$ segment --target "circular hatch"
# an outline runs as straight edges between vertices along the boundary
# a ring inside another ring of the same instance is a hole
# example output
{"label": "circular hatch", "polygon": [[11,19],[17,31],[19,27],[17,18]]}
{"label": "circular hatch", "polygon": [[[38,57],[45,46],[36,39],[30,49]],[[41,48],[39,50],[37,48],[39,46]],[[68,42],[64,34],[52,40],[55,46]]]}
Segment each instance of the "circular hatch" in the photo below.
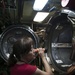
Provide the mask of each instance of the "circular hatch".
{"label": "circular hatch", "polygon": [[28,36],[32,38],[34,42],[35,45],[34,46],[35,48],[38,47],[38,36],[36,35],[35,34],[33,30],[28,26],[24,25],[13,25],[9,27],[4,30],[6,31],[3,31],[2,35],[1,33],[0,45],[0,49],[1,47],[0,52],[0,53],[3,59],[6,61],[8,60],[9,56],[12,51],[12,47],[14,43],[16,40],[22,38],[20,37]]}
{"label": "circular hatch", "polygon": [[59,13],[51,19],[50,24],[47,28],[46,31],[47,34],[46,39],[47,45],[46,43],[47,47],[46,45],[47,49],[47,54],[51,62],[51,63],[55,69],[56,70],[60,72],[66,73],[65,72],[67,71],[67,67],[68,69],[72,64],[72,60],[70,59],[72,51],[72,43],[73,29],[72,23],[69,21],[66,14]]}

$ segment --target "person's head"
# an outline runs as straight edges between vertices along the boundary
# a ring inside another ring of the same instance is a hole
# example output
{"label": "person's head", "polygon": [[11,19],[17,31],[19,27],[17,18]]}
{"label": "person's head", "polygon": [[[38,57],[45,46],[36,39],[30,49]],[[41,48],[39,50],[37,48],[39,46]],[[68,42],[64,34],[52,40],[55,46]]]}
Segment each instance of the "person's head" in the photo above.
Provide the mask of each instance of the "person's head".
{"label": "person's head", "polygon": [[67,71],[67,75],[75,75],[75,66],[74,65],[70,67]]}
{"label": "person's head", "polygon": [[13,50],[9,57],[8,63],[11,67],[13,65],[18,61],[25,61],[30,62],[33,58],[34,60],[35,56],[33,50],[33,40],[29,37],[25,36],[27,37],[24,37],[16,41],[13,46]]}

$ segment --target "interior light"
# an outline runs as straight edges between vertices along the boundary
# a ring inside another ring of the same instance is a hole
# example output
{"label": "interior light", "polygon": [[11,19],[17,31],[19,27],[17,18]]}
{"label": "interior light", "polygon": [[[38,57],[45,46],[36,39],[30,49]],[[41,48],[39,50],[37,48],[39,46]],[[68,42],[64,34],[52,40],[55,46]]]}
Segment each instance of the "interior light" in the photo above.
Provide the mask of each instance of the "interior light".
{"label": "interior light", "polygon": [[70,0],[61,0],[61,5],[62,7],[66,7],[68,4]]}
{"label": "interior light", "polygon": [[37,22],[41,22],[47,17],[49,13],[47,12],[38,12],[34,18],[33,22],[34,21]]}
{"label": "interior light", "polygon": [[38,10],[38,11],[42,10],[48,1],[49,0],[35,0],[33,7],[34,10]]}

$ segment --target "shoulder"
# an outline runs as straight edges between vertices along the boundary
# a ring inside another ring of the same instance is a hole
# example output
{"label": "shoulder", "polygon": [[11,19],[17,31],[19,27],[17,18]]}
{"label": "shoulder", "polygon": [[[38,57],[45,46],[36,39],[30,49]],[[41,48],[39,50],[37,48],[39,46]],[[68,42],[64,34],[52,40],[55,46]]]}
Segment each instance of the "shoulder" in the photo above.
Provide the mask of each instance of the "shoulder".
{"label": "shoulder", "polygon": [[37,67],[33,65],[27,64],[27,67],[26,68],[29,73],[29,75],[34,74],[37,69]]}
{"label": "shoulder", "polygon": [[27,68],[32,70],[36,70],[38,68],[34,65],[27,64]]}

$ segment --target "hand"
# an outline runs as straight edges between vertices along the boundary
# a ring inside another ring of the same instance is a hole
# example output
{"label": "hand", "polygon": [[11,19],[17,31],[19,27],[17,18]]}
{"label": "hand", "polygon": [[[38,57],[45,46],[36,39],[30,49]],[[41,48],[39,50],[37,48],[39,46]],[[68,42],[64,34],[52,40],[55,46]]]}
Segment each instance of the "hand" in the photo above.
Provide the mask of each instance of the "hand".
{"label": "hand", "polygon": [[33,50],[35,51],[33,52],[37,52],[41,58],[45,57],[44,53],[45,49],[46,48],[38,48]]}

